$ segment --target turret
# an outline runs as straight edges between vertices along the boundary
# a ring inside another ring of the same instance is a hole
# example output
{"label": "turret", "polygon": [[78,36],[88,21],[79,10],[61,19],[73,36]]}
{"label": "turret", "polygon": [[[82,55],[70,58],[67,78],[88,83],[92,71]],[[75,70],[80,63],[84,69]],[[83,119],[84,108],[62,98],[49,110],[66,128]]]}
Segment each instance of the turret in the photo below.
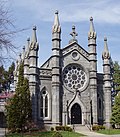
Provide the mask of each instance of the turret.
{"label": "turret", "polygon": [[38,102],[37,104],[37,90],[38,92],[37,88],[39,87],[38,85],[38,80],[37,82],[38,76],[38,70],[37,66],[38,62],[38,53],[39,45],[37,41],[36,32],[36,26],[34,26],[33,29],[33,33],[30,45],[29,58],[29,85],[32,101],[32,116],[34,121],[37,122],[37,108],[38,110],[37,106]]}
{"label": "turret", "polygon": [[33,33],[30,45],[29,58],[29,70],[30,68],[29,72],[30,70],[29,77],[29,82],[32,83],[37,83],[36,77],[37,73],[36,71],[37,71],[38,57],[38,50],[39,46],[37,41],[36,32],[36,26],[34,26],[33,29]]}
{"label": "turret", "polygon": [[56,124],[60,124],[60,47],[61,43],[60,45],[61,37],[61,29],[58,16],[58,11],[55,12],[55,16],[54,23],[52,29],[52,54],[53,52],[52,57],[52,98],[53,96],[52,101],[52,123],[56,125]]}
{"label": "turret", "polygon": [[110,59],[111,59],[107,44],[107,38],[104,38],[104,50],[102,54],[103,64],[104,81],[104,101],[105,115],[105,124],[107,128],[110,128],[110,124],[111,110],[111,89],[112,91],[111,87],[112,89],[111,84],[111,80],[110,65]]}
{"label": "turret", "polygon": [[91,122],[92,124],[96,124],[98,123],[97,110],[97,59],[96,54],[97,56],[96,51],[96,34],[93,23],[93,19],[91,16],[90,21],[90,29],[88,33],[88,41],[89,53],[90,69],[90,92],[91,102],[90,104],[92,107],[91,113],[92,111],[91,118]]}
{"label": "turret", "polygon": [[27,41],[27,45],[24,56],[24,77],[28,79],[29,77],[29,52],[30,48],[29,50],[30,44],[30,38],[28,38]]}

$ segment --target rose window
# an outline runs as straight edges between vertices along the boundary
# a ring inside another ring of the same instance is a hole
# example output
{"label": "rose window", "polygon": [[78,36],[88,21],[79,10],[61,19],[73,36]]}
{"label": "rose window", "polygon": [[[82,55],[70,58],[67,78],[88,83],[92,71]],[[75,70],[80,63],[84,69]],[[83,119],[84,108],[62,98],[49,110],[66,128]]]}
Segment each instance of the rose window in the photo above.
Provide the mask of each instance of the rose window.
{"label": "rose window", "polygon": [[74,89],[78,89],[78,90],[84,87],[85,84],[87,79],[86,74],[82,67],[80,65],[74,64],[70,64],[72,65],[69,65],[66,67],[65,68],[63,71],[63,80],[65,87],[66,87],[71,90]]}

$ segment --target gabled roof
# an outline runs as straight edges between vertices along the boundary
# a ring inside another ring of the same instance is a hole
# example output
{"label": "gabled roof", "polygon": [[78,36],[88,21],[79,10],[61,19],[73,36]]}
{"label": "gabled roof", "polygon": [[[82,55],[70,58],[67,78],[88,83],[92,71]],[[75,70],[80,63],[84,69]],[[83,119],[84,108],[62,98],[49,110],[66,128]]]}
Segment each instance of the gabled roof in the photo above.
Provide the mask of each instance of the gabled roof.
{"label": "gabled roof", "polygon": [[89,59],[89,53],[84,49],[75,41],[71,43],[64,48],[60,50],[62,50],[63,57],[64,56],[72,51],[76,49],[78,51],[79,51],[80,54],[84,56],[88,61]]}
{"label": "gabled roof", "polygon": [[[84,49],[75,41],[73,41],[73,42],[69,44],[65,47],[61,49],[62,55],[64,56],[71,52],[71,51],[76,50],[83,56],[88,60],[89,60],[89,53]],[[51,69],[52,66],[51,65],[52,56],[48,58],[40,67],[41,68]]]}

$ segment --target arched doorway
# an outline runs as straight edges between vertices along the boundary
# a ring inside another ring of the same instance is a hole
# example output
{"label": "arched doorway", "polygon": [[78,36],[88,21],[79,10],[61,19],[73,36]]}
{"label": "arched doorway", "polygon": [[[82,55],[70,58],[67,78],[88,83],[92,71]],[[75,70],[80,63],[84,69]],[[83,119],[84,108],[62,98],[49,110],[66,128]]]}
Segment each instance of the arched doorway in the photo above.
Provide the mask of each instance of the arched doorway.
{"label": "arched doorway", "polygon": [[76,103],[72,106],[71,111],[71,124],[82,124],[82,114],[80,105],[77,103]]}

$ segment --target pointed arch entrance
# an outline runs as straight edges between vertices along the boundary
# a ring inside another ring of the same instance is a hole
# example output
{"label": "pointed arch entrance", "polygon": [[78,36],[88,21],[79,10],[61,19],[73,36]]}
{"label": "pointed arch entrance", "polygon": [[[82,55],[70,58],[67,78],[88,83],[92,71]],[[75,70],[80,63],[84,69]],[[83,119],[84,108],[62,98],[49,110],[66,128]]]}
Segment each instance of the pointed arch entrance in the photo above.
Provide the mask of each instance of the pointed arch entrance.
{"label": "pointed arch entrance", "polygon": [[82,124],[82,113],[80,105],[77,103],[76,103],[72,106],[71,111],[71,124]]}

